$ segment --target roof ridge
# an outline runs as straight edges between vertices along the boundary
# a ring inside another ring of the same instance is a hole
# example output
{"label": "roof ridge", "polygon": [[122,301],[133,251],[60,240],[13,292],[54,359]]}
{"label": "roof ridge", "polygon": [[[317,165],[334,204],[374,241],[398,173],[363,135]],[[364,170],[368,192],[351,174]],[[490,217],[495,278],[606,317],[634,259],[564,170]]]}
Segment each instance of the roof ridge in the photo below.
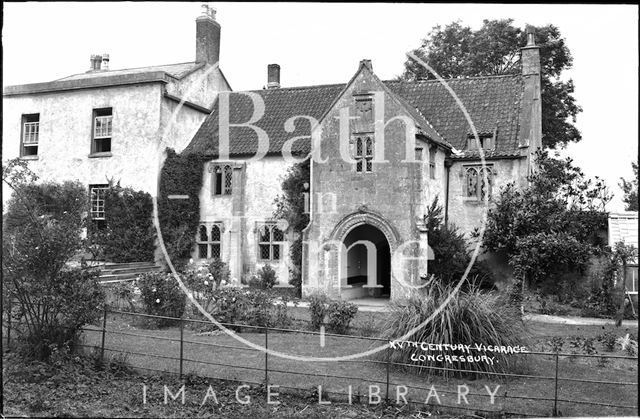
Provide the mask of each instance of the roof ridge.
{"label": "roof ridge", "polygon": [[[459,81],[479,79],[507,78],[517,78],[523,76],[520,74],[503,74],[501,75],[473,76],[468,76],[452,78],[443,78],[444,82],[455,81]],[[431,79],[405,80],[397,80],[384,80],[383,83],[438,83],[441,82],[437,79]]]}
{"label": "roof ridge", "polygon": [[69,75],[59,79],[51,80],[54,81],[58,81],[66,79],[75,76],[88,74],[92,73],[99,74],[103,74],[111,72],[119,71],[134,70],[145,68],[158,67],[162,67],[179,65],[186,64],[197,64],[197,61],[189,61],[185,62],[169,64],[151,65],[135,67],[118,69],[112,69],[101,71],[97,71],[77,73]]}
{"label": "roof ridge", "polygon": [[335,83],[333,84],[327,84],[313,85],[301,86],[283,87],[268,89],[269,88],[257,89],[249,90],[235,91],[236,93],[243,92],[256,92],[271,91],[294,90],[299,90],[315,88],[329,87],[333,87],[344,86],[346,83]]}

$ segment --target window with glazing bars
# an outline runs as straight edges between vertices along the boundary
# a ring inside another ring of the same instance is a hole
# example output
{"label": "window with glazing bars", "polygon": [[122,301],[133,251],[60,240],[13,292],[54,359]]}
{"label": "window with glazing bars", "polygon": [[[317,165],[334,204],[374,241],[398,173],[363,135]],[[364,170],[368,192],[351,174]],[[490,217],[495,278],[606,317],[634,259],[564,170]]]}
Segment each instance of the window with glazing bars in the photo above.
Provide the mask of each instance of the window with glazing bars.
{"label": "window with glazing bars", "polygon": [[109,186],[105,184],[101,184],[99,185],[89,185],[90,195],[90,215],[93,220],[105,220],[105,193]]}
{"label": "window with glazing bars", "polygon": [[233,171],[232,167],[229,165],[220,166],[222,165],[217,165],[213,167],[213,181],[212,179],[213,187],[213,195],[229,195],[232,193]]}
{"label": "window with glazing bars", "polygon": [[[493,172],[491,167],[472,166],[472,167],[465,167],[465,196],[468,198],[473,198],[477,200],[484,200],[486,196],[491,197],[492,189],[492,178]],[[486,173],[486,179],[484,178]]]}
{"label": "window with glazing bars", "polygon": [[28,114],[22,116],[21,156],[37,156],[38,152],[39,138],[39,114]]}
{"label": "window with glazing bars", "polygon": [[277,227],[276,223],[265,223],[258,226],[258,256],[260,260],[271,261],[279,261],[282,257],[281,252],[284,239],[284,232]]}
{"label": "window with glazing bars", "polygon": [[353,139],[351,143],[352,152],[352,156],[356,161],[356,172],[372,172],[372,162],[374,150],[373,138],[370,136],[366,136],[362,137],[358,136]]}
{"label": "window with glazing bars", "polygon": [[203,223],[199,226],[197,238],[198,256],[199,259],[220,259],[221,255],[221,226],[217,223],[210,225]]}
{"label": "window with glazing bars", "polygon": [[104,108],[102,109],[95,109],[93,112],[93,124],[92,153],[111,152],[111,144],[113,125],[113,121],[112,108]]}

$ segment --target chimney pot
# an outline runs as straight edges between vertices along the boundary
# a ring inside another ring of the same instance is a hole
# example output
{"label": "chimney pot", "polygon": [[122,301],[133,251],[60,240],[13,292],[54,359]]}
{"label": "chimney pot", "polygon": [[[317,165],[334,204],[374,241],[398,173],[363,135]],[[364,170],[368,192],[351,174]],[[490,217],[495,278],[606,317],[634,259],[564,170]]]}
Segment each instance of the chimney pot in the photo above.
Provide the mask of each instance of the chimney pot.
{"label": "chimney pot", "polygon": [[213,66],[219,62],[220,47],[220,35],[221,29],[219,23],[215,20],[216,10],[203,3],[203,12],[196,20],[196,62],[200,63],[203,62]]}
{"label": "chimney pot", "polygon": [[535,27],[531,26],[532,25],[527,25],[525,31],[527,39],[527,46],[534,46],[536,45],[535,38]]}
{"label": "chimney pot", "polygon": [[103,70],[109,70],[109,54],[106,53],[102,55],[102,59],[101,68]]}
{"label": "chimney pot", "polygon": [[267,88],[271,89],[276,88],[280,88],[280,66],[277,64],[269,64],[268,67],[268,79]]}

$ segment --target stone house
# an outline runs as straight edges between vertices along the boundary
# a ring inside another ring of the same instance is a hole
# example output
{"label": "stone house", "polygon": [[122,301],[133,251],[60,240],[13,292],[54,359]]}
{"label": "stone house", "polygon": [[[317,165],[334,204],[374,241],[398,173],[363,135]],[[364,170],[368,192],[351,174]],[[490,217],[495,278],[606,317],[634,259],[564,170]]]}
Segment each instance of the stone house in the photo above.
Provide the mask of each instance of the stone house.
{"label": "stone house", "polygon": [[193,258],[219,257],[229,265],[233,278],[245,278],[266,262],[275,267],[281,284],[288,283],[288,252],[291,234],[281,222],[273,219],[274,200],[281,192],[281,183],[294,161],[311,154],[309,206],[310,223],[303,233],[303,295],[320,288],[331,296],[349,299],[371,295],[395,298],[419,282],[428,268],[428,239],[422,220],[428,206],[437,197],[443,205],[446,219],[468,234],[482,223],[485,195],[490,199],[500,187],[512,181],[523,187],[532,168],[534,153],[541,143],[540,56],[533,31],[528,29],[528,45],[521,50],[522,74],[445,80],[446,84],[433,80],[409,82],[379,80],[369,59],[361,61],[353,78],[345,84],[280,88],[280,66],[269,65],[267,89],[222,94],[184,152],[202,154],[211,160],[203,168],[203,184],[200,194],[200,224]]}
{"label": "stone house", "polygon": [[[50,82],[8,86],[3,90],[3,159],[21,157],[29,162],[29,167],[44,180],[79,180],[91,190],[91,218],[99,221],[104,218],[104,204],[101,191],[111,180],[133,188],[155,194],[157,187],[156,175],[162,154],[167,146],[181,151],[193,136],[206,116],[210,113],[218,92],[231,89],[218,65],[220,46],[220,27],[212,10],[208,10],[196,19],[196,59],[191,62],[117,70],[109,69],[109,55],[92,55],[89,71]],[[10,195],[10,190],[3,184],[4,204]]]}

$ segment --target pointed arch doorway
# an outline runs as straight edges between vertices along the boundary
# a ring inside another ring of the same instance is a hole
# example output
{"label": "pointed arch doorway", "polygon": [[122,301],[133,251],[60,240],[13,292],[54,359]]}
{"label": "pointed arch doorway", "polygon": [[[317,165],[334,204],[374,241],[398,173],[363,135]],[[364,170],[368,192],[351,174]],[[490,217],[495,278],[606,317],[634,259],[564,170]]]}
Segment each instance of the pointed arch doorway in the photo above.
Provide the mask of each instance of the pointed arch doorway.
{"label": "pointed arch doorway", "polygon": [[391,252],[390,245],[384,233],[376,227],[367,223],[363,223],[354,227],[345,235],[343,243],[346,249],[346,255],[341,262],[346,265],[342,269],[343,276],[341,280],[344,298],[372,297],[389,298],[391,285]]}

